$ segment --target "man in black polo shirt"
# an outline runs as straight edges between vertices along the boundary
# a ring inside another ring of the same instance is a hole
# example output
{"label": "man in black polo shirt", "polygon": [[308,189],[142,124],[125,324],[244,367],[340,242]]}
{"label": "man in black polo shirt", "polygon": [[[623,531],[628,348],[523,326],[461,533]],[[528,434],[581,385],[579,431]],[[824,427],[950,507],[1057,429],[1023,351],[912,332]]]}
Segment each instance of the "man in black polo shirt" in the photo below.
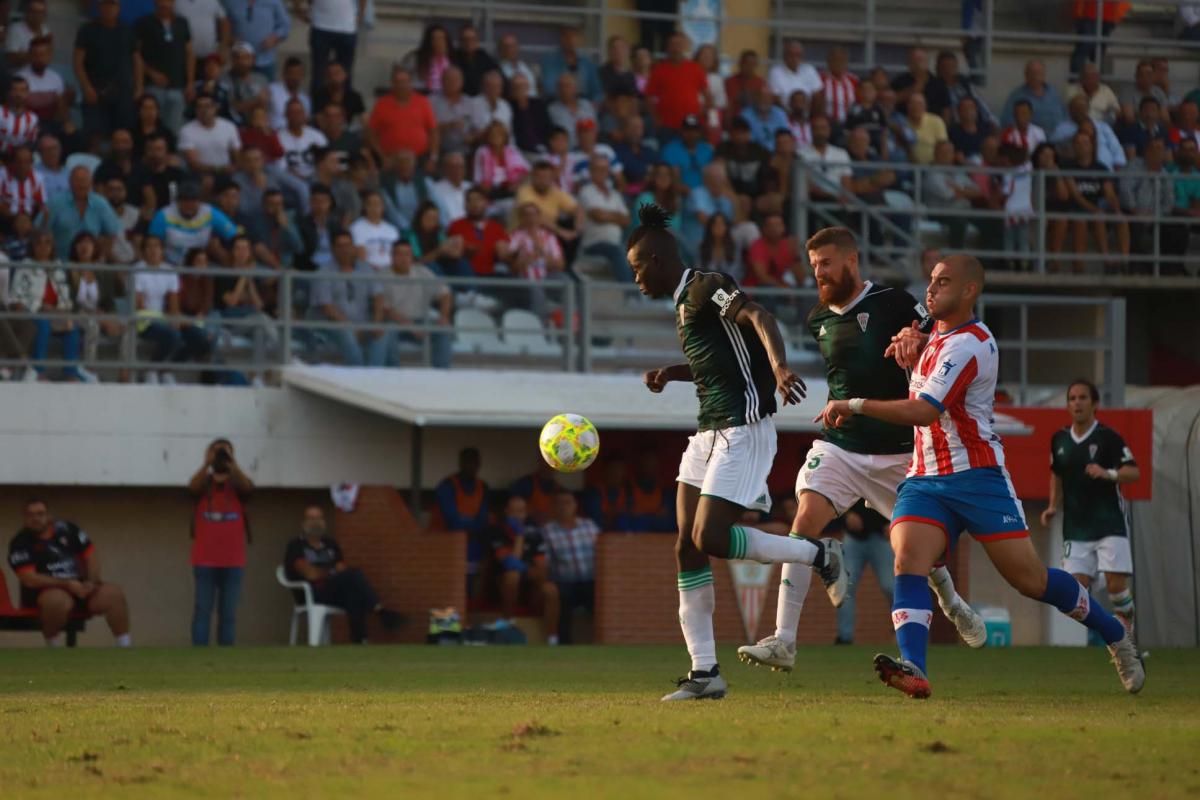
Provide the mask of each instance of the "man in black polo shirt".
{"label": "man in black polo shirt", "polygon": [[327,535],[324,511],[320,506],[312,505],[305,509],[302,526],[303,534],[289,541],[284,556],[284,566],[289,580],[305,580],[312,586],[315,602],[340,608],[347,612],[352,642],[361,644],[366,642],[366,627],[368,616],[377,612],[385,629],[394,630],[402,623],[401,615],[384,607],[360,569],[347,567],[340,547],[333,537]]}
{"label": "man in black polo shirt", "polygon": [[122,589],[115,584],[102,582],[94,545],[86,533],[72,522],[51,519],[46,503],[40,499],[30,499],[24,508],[24,526],[10,541],[8,561],[21,583],[21,607],[38,608],[44,637],[48,646],[61,646],[69,615],[75,610],[91,616],[104,615],[119,647],[131,646],[128,606]]}
{"label": "man in black polo shirt", "polygon": [[[138,20],[135,26],[136,51],[135,63],[140,62],[145,92],[158,99],[163,124],[176,136],[183,124],[185,106],[194,100],[196,77],[195,63],[189,25],[186,19],[174,13],[174,0],[155,0],[155,12]],[[140,94],[142,87],[135,87],[135,93]],[[135,69],[135,77],[140,72]]]}

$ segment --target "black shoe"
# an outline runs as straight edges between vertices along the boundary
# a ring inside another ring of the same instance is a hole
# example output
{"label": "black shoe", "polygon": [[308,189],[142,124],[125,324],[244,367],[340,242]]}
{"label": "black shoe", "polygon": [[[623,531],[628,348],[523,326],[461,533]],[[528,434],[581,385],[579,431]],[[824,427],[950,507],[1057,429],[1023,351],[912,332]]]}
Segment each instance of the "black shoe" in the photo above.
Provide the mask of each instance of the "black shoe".
{"label": "black shoe", "polygon": [[378,613],[382,624],[385,629],[389,631],[394,631],[404,625],[407,619],[403,614],[383,607]]}
{"label": "black shoe", "polygon": [[852,645],[854,641],[837,637],[833,643],[835,645]]}

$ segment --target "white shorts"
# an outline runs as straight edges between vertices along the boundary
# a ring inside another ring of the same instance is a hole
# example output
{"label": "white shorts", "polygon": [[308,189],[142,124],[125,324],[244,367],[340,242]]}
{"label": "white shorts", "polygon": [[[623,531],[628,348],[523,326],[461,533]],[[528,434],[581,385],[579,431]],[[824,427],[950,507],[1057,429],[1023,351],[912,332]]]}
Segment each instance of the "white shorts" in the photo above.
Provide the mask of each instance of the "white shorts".
{"label": "white shorts", "polygon": [[1133,568],[1131,549],[1128,536],[1108,536],[1096,541],[1064,541],[1064,555],[1062,563],[1063,570],[1075,575],[1083,575],[1094,578],[1100,573],[1132,574]]}
{"label": "white shorts", "polygon": [[766,482],[776,454],[777,437],[773,418],[769,416],[752,424],[716,430],[699,431],[691,437],[681,460],[677,481],[700,489],[702,495],[715,496],[749,509],[769,511],[772,503]]}
{"label": "white shorts", "polygon": [[842,515],[857,503],[860,498],[866,500],[869,506],[885,517],[891,517],[899,485],[904,481],[911,459],[911,453],[874,455],[851,452],[823,440],[818,440],[813,443],[797,476],[795,488],[797,499],[803,491],[815,492],[826,498],[832,505],[837,515]]}

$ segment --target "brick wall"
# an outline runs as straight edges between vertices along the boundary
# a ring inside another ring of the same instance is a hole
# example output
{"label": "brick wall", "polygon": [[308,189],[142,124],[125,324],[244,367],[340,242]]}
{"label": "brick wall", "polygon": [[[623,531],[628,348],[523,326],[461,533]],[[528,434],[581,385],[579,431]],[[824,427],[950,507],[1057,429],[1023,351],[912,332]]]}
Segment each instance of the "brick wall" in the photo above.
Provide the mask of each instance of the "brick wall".
{"label": "brick wall", "polygon": [[[673,535],[604,533],[598,540],[596,554],[596,594],[595,641],[602,644],[645,644],[682,642],[677,616],[678,602]],[[889,604],[885,601],[872,573],[866,574],[857,595],[856,642],[889,644],[893,639]],[[746,638],[728,566],[719,559],[712,559],[717,598],[714,628],[718,642],[744,643]],[[798,635],[799,643],[828,644],[835,640],[836,614],[819,579],[814,578],[806,601]],[[773,633],[780,566],[775,565],[768,583],[767,594],[754,640]],[[934,616],[933,641],[954,642],[954,629],[939,613]],[[961,548],[952,567],[960,593],[967,597],[968,585],[966,563]]]}
{"label": "brick wall", "polygon": [[[427,629],[428,610],[434,607],[453,606],[466,613],[466,536],[463,532],[425,531],[413,516],[398,492],[389,487],[362,487],[355,510],[349,513],[338,511],[335,517],[335,531],[348,563],[360,566],[385,605],[407,615],[410,622],[394,634],[386,633],[373,622],[368,635],[372,641],[423,642]],[[333,633],[335,641],[346,641],[347,634],[344,618],[335,618]]]}

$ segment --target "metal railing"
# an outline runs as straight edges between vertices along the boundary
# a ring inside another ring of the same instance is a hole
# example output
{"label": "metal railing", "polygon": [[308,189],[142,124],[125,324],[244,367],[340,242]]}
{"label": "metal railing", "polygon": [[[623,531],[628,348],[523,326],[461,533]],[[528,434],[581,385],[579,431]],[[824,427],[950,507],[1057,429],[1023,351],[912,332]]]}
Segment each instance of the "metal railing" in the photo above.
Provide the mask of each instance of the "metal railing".
{"label": "metal railing", "polygon": [[[339,363],[341,353],[333,338],[346,332],[391,337],[407,333],[419,336],[419,346],[400,355],[406,363],[431,364],[433,336],[454,337],[456,358],[474,358],[477,365],[542,367],[570,371],[635,370],[680,358],[673,303],[642,298],[633,284],[588,280],[530,281],[512,278],[436,278],[436,283],[500,299],[499,306],[479,325],[425,319],[345,322],[316,317],[296,295],[319,281],[343,280],[386,288],[400,281],[412,288],[428,280],[371,273],[298,272],[291,270],[207,268],[196,270],[161,267],[151,270],[124,266],[84,265],[91,271],[116,273],[128,281],[139,271],[173,271],[185,277],[248,277],[278,286],[278,315],[147,315],[128,307],[102,313],[10,309],[0,312],[0,325],[29,320],[45,328],[85,327],[106,320],[122,327],[107,349],[118,351],[111,357],[55,358],[0,358],[0,367],[68,370],[78,366],[128,381],[140,371],[247,375],[271,373],[302,358],[311,363]],[[990,294],[979,305],[980,316],[994,328],[1004,352],[1005,381],[1019,403],[1037,399],[1044,386],[1037,382],[1037,354],[1064,353],[1093,361],[1093,368],[1071,370],[1095,376],[1108,402],[1119,405],[1124,397],[1124,299]],[[756,287],[750,291],[779,319],[792,364],[810,374],[823,373],[822,363],[803,321],[817,300],[815,288],[803,285],[795,288]],[[211,357],[188,362],[163,361],[138,351],[139,327],[152,323],[200,327],[213,345]],[[542,301],[537,328],[497,325],[495,313],[502,307],[526,310]],[[1050,336],[1045,331],[1048,310],[1072,308],[1085,314],[1066,336]],[[69,265],[21,263],[12,269],[69,269]],[[477,351],[463,346],[473,339],[482,344]]]}
{"label": "metal railing", "polygon": [[[1117,31],[1116,35],[1103,36],[1102,0],[1095,0],[1099,11],[1095,28],[1082,33],[1075,30],[1057,32],[996,28],[996,0],[984,0],[981,26],[967,31],[960,28],[958,9],[948,4],[946,25],[907,25],[882,22],[879,18],[888,5],[878,0],[862,0],[860,12],[851,23],[789,14],[783,0],[773,0],[771,16],[760,18],[718,12],[715,16],[646,12],[589,2],[578,5],[529,3],[504,0],[440,0],[436,3],[414,3],[403,0],[375,0],[381,18],[410,18],[417,23],[429,20],[431,10],[441,18],[458,17],[471,21],[480,31],[482,41],[494,52],[497,26],[525,21],[536,21],[543,24],[580,24],[588,34],[583,51],[602,58],[611,20],[686,22],[715,22],[719,32],[722,26],[768,29],[774,55],[781,53],[784,38],[795,36],[807,41],[862,42],[863,60],[851,63],[851,69],[863,71],[880,65],[889,70],[906,68],[905,64],[878,61],[880,44],[908,45],[921,43],[955,45],[965,37],[982,39],[981,59],[983,66],[971,73],[985,78],[994,62],[993,52],[997,42],[1021,42],[1066,45],[1082,43],[1105,48],[1126,48],[1135,53],[1150,47],[1162,48],[1163,40],[1129,36]],[[1200,42],[1172,39],[1171,46],[1188,51],[1200,49]],[[393,36],[388,41],[407,47],[416,47],[417,39]],[[544,48],[523,43],[523,50],[534,53]],[[726,1],[720,12],[737,7],[730,0]],[[721,51],[724,58],[735,59],[738,53]]]}
{"label": "metal railing", "polygon": [[[809,200],[811,187],[832,185],[822,172],[830,167],[798,160],[794,185],[793,228],[802,242],[811,231],[810,212],[822,223],[878,226],[876,234],[861,230],[860,243],[864,261],[915,270],[927,242],[946,240],[951,222],[960,222],[976,235],[975,244],[968,242],[960,249],[998,267],[1013,261],[1039,276],[1078,273],[1098,264],[1101,275],[1109,268],[1134,278],[1168,278],[1183,285],[1200,285],[1200,277],[1188,271],[1199,260],[1186,254],[1192,219],[1200,220],[1181,213],[1182,209],[1162,207],[1163,183],[1200,182],[1200,173],[1088,170],[1034,170],[1029,173],[1033,213],[1014,221],[1004,209],[937,205],[929,190],[931,178],[939,175],[1011,177],[1016,170],[1006,167],[921,165],[906,163],[863,161],[833,168],[896,172],[899,182],[883,193],[884,204],[873,203],[844,189],[837,201]],[[1074,202],[1070,197],[1057,207],[1047,202],[1054,181],[1087,178],[1111,182],[1119,204],[1114,208],[1105,201],[1097,213],[1072,208]],[[1122,188],[1147,181],[1152,189],[1151,208],[1128,212],[1120,209]],[[1006,227],[1027,226],[1029,249],[1013,249],[996,240]],[[1075,247],[1077,235],[1086,240],[1098,233],[1106,235],[1099,252]],[[1121,238],[1128,237],[1129,254],[1120,252]],[[887,195],[895,190],[905,196]]]}

